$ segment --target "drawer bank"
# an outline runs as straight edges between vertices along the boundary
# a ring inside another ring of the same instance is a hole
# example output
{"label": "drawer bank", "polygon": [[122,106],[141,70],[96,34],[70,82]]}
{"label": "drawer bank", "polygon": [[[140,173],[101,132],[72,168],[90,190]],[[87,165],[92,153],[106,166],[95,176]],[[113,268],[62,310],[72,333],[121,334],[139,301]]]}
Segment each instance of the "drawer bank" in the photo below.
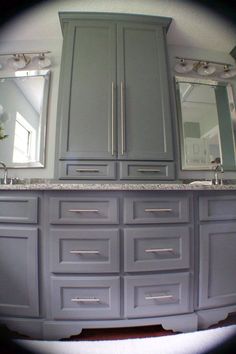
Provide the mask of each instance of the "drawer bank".
{"label": "drawer bank", "polygon": [[63,338],[80,333],[83,328],[93,328],[124,327],[160,324],[166,329],[185,332],[207,327],[225,318],[231,313],[236,311],[235,255],[236,241],[236,186],[203,187],[182,185],[130,184],[123,185],[95,184],[86,185],[60,184],[36,184],[30,185],[0,186],[0,257],[1,261],[0,294],[0,321],[13,330],[34,338],[54,339]]}

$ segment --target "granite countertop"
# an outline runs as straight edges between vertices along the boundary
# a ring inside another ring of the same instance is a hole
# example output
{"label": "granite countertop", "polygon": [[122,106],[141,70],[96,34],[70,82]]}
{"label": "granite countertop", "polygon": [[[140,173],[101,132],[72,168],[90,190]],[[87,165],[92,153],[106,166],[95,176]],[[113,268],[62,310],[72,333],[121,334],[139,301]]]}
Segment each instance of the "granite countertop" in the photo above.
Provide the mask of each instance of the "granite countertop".
{"label": "granite countertop", "polygon": [[185,191],[198,190],[236,190],[236,184],[214,185],[189,184],[177,183],[172,183],[168,184],[164,183],[106,183],[70,183],[61,181],[57,182],[53,181],[46,181],[42,182],[29,182],[7,185],[0,184],[0,190],[79,190],[94,191],[92,190],[101,191],[111,190],[116,191],[123,190],[127,191],[132,190],[142,190],[146,191],[155,190],[181,190]]}

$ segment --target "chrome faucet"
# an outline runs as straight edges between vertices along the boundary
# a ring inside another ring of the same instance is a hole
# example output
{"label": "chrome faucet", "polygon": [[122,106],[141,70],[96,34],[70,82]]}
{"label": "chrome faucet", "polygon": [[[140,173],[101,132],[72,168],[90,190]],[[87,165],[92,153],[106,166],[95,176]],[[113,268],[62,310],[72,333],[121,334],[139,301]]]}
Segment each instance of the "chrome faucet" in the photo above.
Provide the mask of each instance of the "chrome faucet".
{"label": "chrome faucet", "polygon": [[222,174],[220,178],[219,177],[219,173],[223,174],[221,173],[225,172],[223,170],[223,166],[221,164],[217,164],[214,168],[214,184],[217,185],[222,185],[223,183]]}
{"label": "chrome faucet", "polygon": [[3,184],[7,184],[8,171],[7,168],[6,164],[0,161],[0,166],[1,164],[4,169],[3,182]]}

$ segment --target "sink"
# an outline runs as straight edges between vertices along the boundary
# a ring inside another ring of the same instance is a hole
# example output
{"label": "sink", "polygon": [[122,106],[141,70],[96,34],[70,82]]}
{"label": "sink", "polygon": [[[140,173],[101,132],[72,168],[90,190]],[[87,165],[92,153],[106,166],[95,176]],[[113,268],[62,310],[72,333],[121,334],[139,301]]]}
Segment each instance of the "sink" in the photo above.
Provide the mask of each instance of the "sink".
{"label": "sink", "polygon": [[212,181],[203,180],[201,181],[193,181],[188,184],[192,185],[196,185],[209,186],[213,184]]}

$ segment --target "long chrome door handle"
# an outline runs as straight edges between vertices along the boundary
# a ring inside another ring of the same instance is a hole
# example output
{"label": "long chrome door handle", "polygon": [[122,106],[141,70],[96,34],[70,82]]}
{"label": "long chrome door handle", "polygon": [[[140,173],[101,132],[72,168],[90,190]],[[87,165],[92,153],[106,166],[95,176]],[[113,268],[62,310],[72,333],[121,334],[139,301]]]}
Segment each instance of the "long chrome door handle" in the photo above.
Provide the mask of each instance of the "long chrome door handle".
{"label": "long chrome door handle", "polygon": [[151,249],[145,249],[145,252],[148,253],[155,253],[170,252],[174,252],[174,249],[172,248],[153,248]]}
{"label": "long chrome door handle", "polygon": [[160,169],[146,168],[141,168],[136,171],[141,172],[161,172],[161,170]]}
{"label": "long chrome door handle", "polygon": [[99,172],[99,169],[87,168],[80,168],[76,169],[76,172]]}
{"label": "long chrome door handle", "polygon": [[161,294],[159,295],[153,296],[149,295],[145,296],[145,299],[148,300],[158,300],[165,299],[169,299],[173,298],[173,295],[167,295],[163,294],[163,295]]}
{"label": "long chrome door handle", "polygon": [[111,102],[111,153],[113,157],[114,153],[114,114],[115,116],[114,110],[115,106],[114,101],[115,93],[114,95],[115,85],[113,81],[112,82]]}
{"label": "long chrome door handle", "polygon": [[83,212],[92,212],[96,213],[100,211],[97,209],[70,209],[67,211],[72,212],[78,213]]}
{"label": "long chrome door handle", "polygon": [[97,250],[72,250],[71,249],[70,254],[76,254],[80,255],[80,254],[84,255],[82,254],[97,254],[101,253]]}
{"label": "long chrome door handle", "polygon": [[169,208],[147,208],[143,211],[148,212],[170,212],[173,210]]}
{"label": "long chrome door handle", "polygon": [[100,302],[100,299],[98,298],[72,298],[71,301],[74,302],[80,303],[81,302],[87,302],[92,303],[97,302],[95,303]]}
{"label": "long chrome door handle", "polygon": [[124,155],[125,149],[125,107],[124,92],[125,88],[123,79],[121,82],[121,154]]}

